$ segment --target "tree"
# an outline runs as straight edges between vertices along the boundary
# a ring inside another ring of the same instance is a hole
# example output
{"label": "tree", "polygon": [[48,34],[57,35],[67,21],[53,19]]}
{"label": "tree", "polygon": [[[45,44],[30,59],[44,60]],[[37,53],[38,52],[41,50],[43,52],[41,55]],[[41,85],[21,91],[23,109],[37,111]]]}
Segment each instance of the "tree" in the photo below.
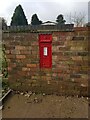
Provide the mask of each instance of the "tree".
{"label": "tree", "polygon": [[38,25],[42,24],[42,21],[40,20],[39,19],[37,15],[38,14],[34,14],[31,19],[31,24],[34,25]]}
{"label": "tree", "polygon": [[15,10],[12,18],[11,23],[10,25],[13,26],[28,25],[28,23],[25,15],[21,5],[18,5]]}
{"label": "tree", "polygon": [[7,24],[6,20],[2,17],[0,17],[0,23],[2,27],[2,28],[7,26]]}
{"label": "tree", "polygon": [[2,20],[2,27],[6,26],[5,27],[7,26],[7,23],[5,19],[3,17]]}
{"label": "tree", "polygon": [[77,14],[76,11],[72,16],[71,12],[69,16],[68,14],[68,19],[70,23],[73,23],[76,27],[80,27],[84,25],[85,21],[85,16],[84,11],[82,14],[81,12]]}
{"label": "tree", "polygon": [[57,23],[60,24],[65,24],[66,21],[64,19],[62,14],[58,15],[58,16],[56,20]]}

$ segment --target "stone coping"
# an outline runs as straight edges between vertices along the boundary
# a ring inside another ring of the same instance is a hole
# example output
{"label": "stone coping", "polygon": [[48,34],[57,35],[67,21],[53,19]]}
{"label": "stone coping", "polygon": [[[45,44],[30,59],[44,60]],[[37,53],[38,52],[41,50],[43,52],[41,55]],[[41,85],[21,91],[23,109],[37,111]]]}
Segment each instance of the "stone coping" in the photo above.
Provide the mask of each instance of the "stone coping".
{"label": "stone coping", "polygon": [[71,31],[73,31],[74,25],[72,24],[67,24],[63,25],[34,25],[20,26],[4,26],[3,28],[3,32],[45,32],[43,31],[47,32],[60,31],[68,31],[66,32]]}

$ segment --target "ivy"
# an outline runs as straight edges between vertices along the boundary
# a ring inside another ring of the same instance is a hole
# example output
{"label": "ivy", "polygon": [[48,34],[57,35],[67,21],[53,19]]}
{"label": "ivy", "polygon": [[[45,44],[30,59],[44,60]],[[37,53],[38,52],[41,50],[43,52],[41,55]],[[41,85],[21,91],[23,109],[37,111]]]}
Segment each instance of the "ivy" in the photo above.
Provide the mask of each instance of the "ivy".
{"label": "ivy", "polygon": [[2,49],[2,53],[1,51],[2,56],[2,60],[0,61],[2,61],[2,65],[1,69],[3,76],[3,78],[7,78],[8,76],[8,70],[7,69],[8,67],[6,59],[5,50],[5,46],[3,44]]}

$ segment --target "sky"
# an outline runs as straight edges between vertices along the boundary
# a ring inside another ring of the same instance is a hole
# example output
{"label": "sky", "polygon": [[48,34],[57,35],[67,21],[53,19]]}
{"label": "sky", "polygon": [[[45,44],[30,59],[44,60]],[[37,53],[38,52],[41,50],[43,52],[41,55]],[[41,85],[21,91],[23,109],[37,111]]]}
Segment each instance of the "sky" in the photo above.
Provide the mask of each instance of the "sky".
{"label": "sky", "polygon": [[9,25],[11,21],[11,17],[13,16],[14,11],[17,5],[21,4],[24,11],[24,12],[29,24],[30,24],[32,15],[36,13],[38,16],[38,18],[44,22],[49,21],[47,20],[55,22],[56,19],[59,14],[63,14],[65,19],[67,22],[67,23],[69,22],[69,18],[70,14],[72,15],[76,14],[75,13],[79,15],[80,14],[86,15],[85,16],[85,21],[87,22],[89,17],[88,12],[88,4],[89,0],[4,0],[0,1],[0,17],[4,17],[6,20],[8,25]]}

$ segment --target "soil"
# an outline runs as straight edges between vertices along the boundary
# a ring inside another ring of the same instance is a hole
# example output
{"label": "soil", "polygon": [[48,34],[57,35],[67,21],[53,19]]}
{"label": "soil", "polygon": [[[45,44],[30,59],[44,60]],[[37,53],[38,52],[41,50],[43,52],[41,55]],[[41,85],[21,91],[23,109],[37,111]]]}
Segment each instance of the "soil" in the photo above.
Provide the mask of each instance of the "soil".
{"label": "soil", "polygon": [[83,97],[80,98],[76,97],[69,97],[52,95],[40,95],[42,94],[35,95],[37,94],[32,94],[31,96],[26,94],[22,95],[23,94],[15,94],[11,96],[5,101],[3,111],[2,109],[2,114],[3,118],[88,118],[88,99]]}

